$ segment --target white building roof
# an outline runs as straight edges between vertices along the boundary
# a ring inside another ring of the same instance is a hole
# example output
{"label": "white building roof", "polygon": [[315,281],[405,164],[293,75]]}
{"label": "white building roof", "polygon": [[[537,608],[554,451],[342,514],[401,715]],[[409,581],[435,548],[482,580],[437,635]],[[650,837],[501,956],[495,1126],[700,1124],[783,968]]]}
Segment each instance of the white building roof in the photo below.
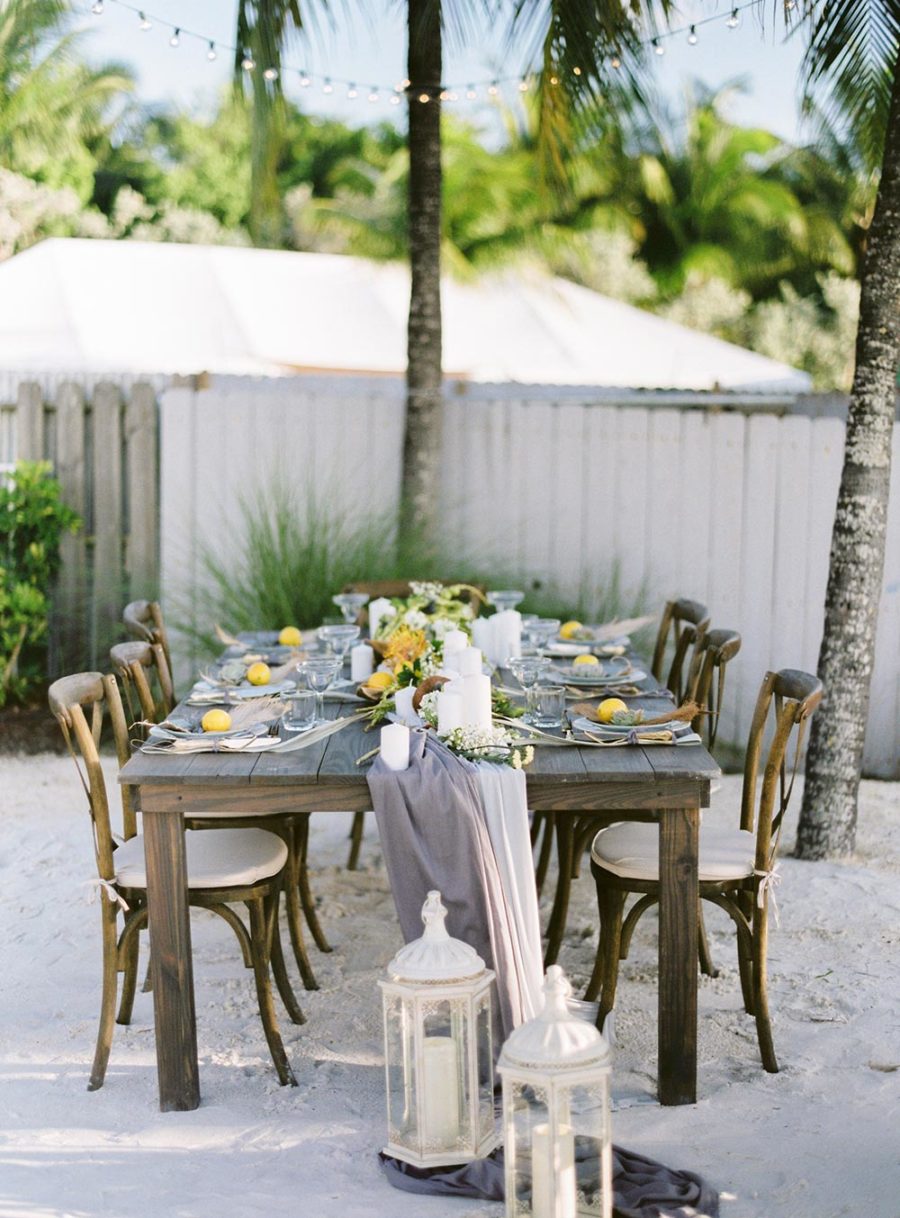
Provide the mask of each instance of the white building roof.
{"label": "white building roof", "polygon": [[[0,368],[57,369],[86,372],[283,375],[308,371],[402,375],[405,363],[409,275],[405,266],[337,255],[129,241],[49,239],[0,265]],[[810,379],[798,370],[557,278],[507,271],[468,282],[444,281],[444,365],[447,375],[483,382],[646,388],[804,391]]]}

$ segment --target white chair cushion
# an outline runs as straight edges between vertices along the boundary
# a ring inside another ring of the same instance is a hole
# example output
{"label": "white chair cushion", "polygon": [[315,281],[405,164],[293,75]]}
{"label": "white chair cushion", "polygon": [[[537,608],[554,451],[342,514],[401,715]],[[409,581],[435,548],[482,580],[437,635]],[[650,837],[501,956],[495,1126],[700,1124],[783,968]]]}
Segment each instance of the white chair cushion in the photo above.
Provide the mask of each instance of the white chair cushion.
{"label": "white chair cushion", "polygon": [[[275,834],[258,828],[199,830],[185,832],[189,888],[193,889],[249,886],[277,874],[285,864],[288,852],[284,841]],[[146,888],[146,872],[142,837],[138,835],[128,840],[115,851],[113,858],[116,869],[116,883],[124,887]]]}
{"label": "white chair cushion", "polygon": [[[659,881],[658,844],[659,829],[656,824],[637,822],[622,822],[601,830],[594,839],[591,852],[592,858],[599,866],[623,878]],[[700,832],[699,877],[700,881],[719,881],[742,878],[754,874],[755,836],[751,832],[724,827],[712,827],[702,824]]]}

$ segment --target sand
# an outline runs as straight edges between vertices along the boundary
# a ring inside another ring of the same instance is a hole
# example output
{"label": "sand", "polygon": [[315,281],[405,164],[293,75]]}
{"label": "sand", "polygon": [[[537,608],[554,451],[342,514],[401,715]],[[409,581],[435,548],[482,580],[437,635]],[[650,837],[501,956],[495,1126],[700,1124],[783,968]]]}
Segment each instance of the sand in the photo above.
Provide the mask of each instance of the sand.
{"label": "sand", "polygon": [[[161,1115],[157,1110],[151,997],[139,993],[131,1027],[117,1027],[106,1085],[97,1093],[86,1092],[99,1001],[99,906],[92,902],[89,816],[69,758],[43,756],[2,759],[0,877],[4,915],[0,924],[0,1214],[4,1218],[147,1218],[237,1218],[296,1214],[311,1218],[463,1218],[503,1214],[499,1205],[409,1196],[389,1187],[375,1160],[384,1138],[379,976],[400,940],[371,817],[359,872],[345,871],[347,815],[314,816],[311,851],[323,921],[336,950],[327,956],[310,949],[322,988],[306,995],[292,971],[309,1023],[281,1026],[300,1086],[278,1087],[258,1022],[250,973],[242,968],[230,929],[211,915],[194,911],[192,925],[203,1103],[195,1113]],[[900,1205],[900,787],[864,783],[857,855],[841,864],[781,861],[780,928],[773,930],[770,949],[771,998],[781,1073],[768,1076],[759,1064],[753,1021],[741,1011],[731,924],[714,908],[706,916],[720,977],[701,979],[699,1098],[696,1106],[662,1109],[655,1100],[655,917],[645,916],[623,969],[617,1006],[613,1128],[619,1144],[706,1175],[723,1193],[723,1218],[899,1218]],[[577,986],[587,979],[597,938],[590,875],[577,882],[562,961]],[[708,814],[736,823],[739,781],[728,777]]]}

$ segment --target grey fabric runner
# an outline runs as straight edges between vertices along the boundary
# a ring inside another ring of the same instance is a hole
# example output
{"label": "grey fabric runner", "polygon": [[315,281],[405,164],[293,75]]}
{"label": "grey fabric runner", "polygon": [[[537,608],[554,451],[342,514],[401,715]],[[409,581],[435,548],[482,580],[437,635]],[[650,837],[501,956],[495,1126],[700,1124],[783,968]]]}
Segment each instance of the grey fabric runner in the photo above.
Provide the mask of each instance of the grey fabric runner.
{"label": "grey fabric runner", "polygon": [[[613,1218],[719,1218],[719,1195],[700,1176],[692,1172],[675,1170],[637,1153],[612,1146]],[[419,1169],[381,1153],[379,1157],[388,1180],[395,1188],[414,1193],[502,1201],[505,1197],[503,1148],[488,1157],[456,1167]]]}
{"label": "grey fabric runner", "polygon": [[429,890],[438,889],[448,912],[446,923],[449,934],[472,946],[496,974],[495,1058],[505,1037],[525,1019],[517,977],[514,934],[498,867],[485,822],[476,766],[452,753],[429,732],[413,731],[410,738],[410,768],[403,772],[390,771],[378,757],[369,770],[368,781],[388,875],[404,940],[408,942],[422,935],[421,910]]}

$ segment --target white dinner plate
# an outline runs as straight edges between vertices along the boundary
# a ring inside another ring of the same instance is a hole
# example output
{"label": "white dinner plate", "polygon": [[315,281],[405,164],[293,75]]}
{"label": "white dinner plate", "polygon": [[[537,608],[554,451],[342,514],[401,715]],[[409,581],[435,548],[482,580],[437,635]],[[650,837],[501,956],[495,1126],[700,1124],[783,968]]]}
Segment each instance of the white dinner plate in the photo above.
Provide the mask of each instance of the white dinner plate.
{"label": "white dinner plate", "polygon": [[[561,667],[552,675],[567,684],[579,687],[590,688],[612,685],[631,685],[647,678],[646,672],[635,668],[625,671],[618,669],[607,670],[604,666],[573,665]],[[595,667],[599,668],[600,672],[584,671]]]}

